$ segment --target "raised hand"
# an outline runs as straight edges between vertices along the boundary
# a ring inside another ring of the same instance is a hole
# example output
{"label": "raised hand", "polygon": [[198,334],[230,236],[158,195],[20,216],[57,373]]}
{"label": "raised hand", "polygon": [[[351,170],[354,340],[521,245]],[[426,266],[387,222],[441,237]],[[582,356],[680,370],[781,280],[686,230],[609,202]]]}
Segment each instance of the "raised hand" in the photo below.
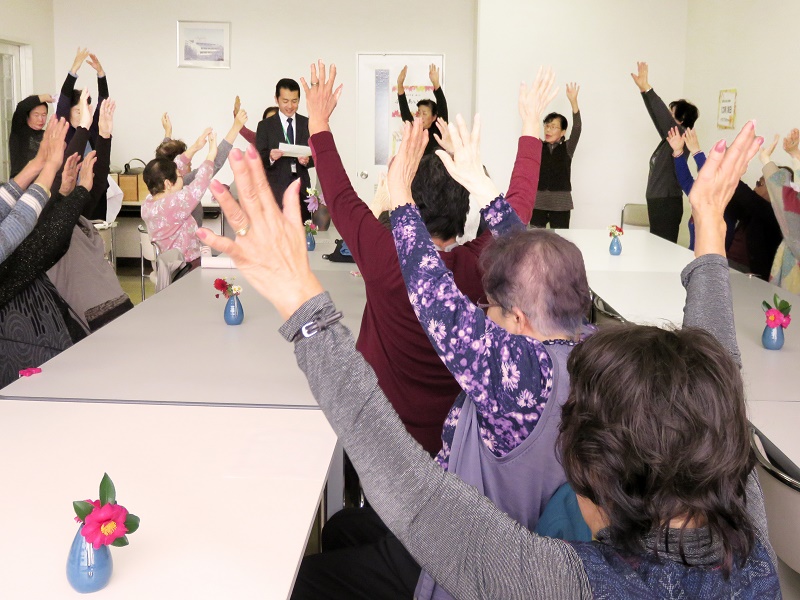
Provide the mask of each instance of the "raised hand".
{"label": "raised hand", "polygon": [[213,162],[216,157],[218,148],[217,145],[216,133],[212,131],[209,134],[207,138],[208,140],[208,151],[206,159]]}
{"label": "raised hand", "polygon": [[485,206],[499,196],[499,191],[490,178],[486,175],[480,156],[480,116],[475,114],[472,132],[469,131],[460,113],[456,118],[455,123],[451,122],[449,128],[454,148],[453,158],[444,150],[437,150],[436,153],[439,157],[452,177],[469,191],[478,202]]}
{"label": "raised hand", "polygon": [[73,191],[76,186],[79,169],[82,160],[77,152],[71,155],[65,162],[62,172],[62,177],[59,192],[62,196],[67,196]]}
{"label": "raised hand", "polygon": [[678,127],[672,127],[669,131],[667,136],[667,140],[673,151],[673,156],[679,156],[683,154],[684,146],[684,139]]}
{"label": "raised hand", "polygon": [[81,48],[79,47],[76,52],[76,55],[70,69],[71,73],[77,74],[81,66],[90,54],[87,48]]}
{"label": "raised hand", "polygon": [[772,161],[771,157],[775,149],[780,138],[779,134],[776,134],[773,140],[770,144],[762,146],[759,152],[759,159],[763,166]]}
{"label": "raised hand", "polygon": [[520,116],[523,122],[523,130],[522,135],[527,135],[539,138],[542,116],[545,109],[558,93],[558,88],[554,87],[555,75],[551,68],[540,67],[530,89],[524,81],[520,87],[518,103]]}
{"label": "raised hand", "polygon": [[454,149],[449,130],[448,124],[442,117],[438,117],[436,121],[438,130],[441,132],[441,136],[435,133],[434,132],[434,137],[440,147],[450,154],[453,155]]}
{"label": "raised hand", "polygon": [[212,127],[206,127],[201,134],[193,144],[186,150],[188,154],[190,150],[192,155],[194,154],[205,146],[208,137],[212,131]]}
{"label": "raised hand", "polygon": [[113,131],[113,118],[116,107],[116,103],[114,99],[108,98],[102,103],[98,109],[100,112],[98,123],[99,135],[104,138],[110,138]]}
{"label": "raised hand", "polygon": [[310,268],[305,242],[305,231],[301,217],[299,194],[300,180],[295,180],[287,189],[283,198],[283,212],[278,206],[265,176],[265,171],[256,149],[251,145],[244,154],[235,148],[229,156],[239,197],[239,202],[233,199],[229,191],[215,180],[209,185],[212,193],[221,206],[227,220],[238,233],[235,241],[219,236],[204,227],[197,231],[198,237],[209,246],[230,256],[243,276],[257,291],[274,305],[283,318],[288,318],[305,302],[324,290]]}
{"label": "raised hand", "polygon": [[341,84],[335,88],[336,66],[332,64],[327,78],[325,64],[319,59],[317,65],[312,64],[310,68],[310,85],[301,76],[301,84],[304,90],[309,121],[309,134],[313,135],[322,131],[330,131],[329,122],[330,117],[336,107],[343,88]]}
{"label": "raised hand", "polygon": [[411,185],[425,150],[428,141],[428,137],[419,118],[415,118],[413,124],[404,121],[402,141],[397,153],[393,158],[388,170],[387,181],[391,205],[393,209],[406,204],[414,204],[411,192]]}
{"label": "raised hand", "polygon": [[566,94],[572,108],[573,113],[578,112],[578,106],[577,97],[581,87],[574,82],[566,84]]}
{"label": "raised hand", "polygon": [[686,146],[693,155],[701,150],[699,142],[695,130],[691,128],[686,128],[684,135],[684,139]]}
{"label": "raised hand", "polygon": [[233,112],[234,117],[237,115],[240,109],[241,105],[240,97],[237,95],[235,98]]}
{"label": "raised hand", "polygon": [[40,102],[50,103],[54,103],[55,101],[54,97],[52,95],[48,94],[41,94],[39,95],[38,95]]}
{"label": "raised hand", "polygon": [[434,64],[429,65],[429,77],[435,91],[440,88],[440,69]]}
{"label": "raised hand", "polygon": [[236,125],[241,129],[246,123],[248,119],[248,115],[246,111],[242,109],[237,112],[234,120]]}
{"label": "raised hand", "polygon": [[631,76],[634,82],[638,87],[641,93],[649,90],[651,86],[649,84],[648,78],[649,70],[647,62],[637,62],[637,74],[631,73]]}
{"label": "raised hand", "polygon": [[87,64],[94,69],[97,73],[97,77],[105,77],[105,72],[99,60],[95,54],[89,52],[89,60],[87,60]]}
{"label": "raised hand", "polygon": [[93,111],[88,101],[89,93],[88,88],[84,88],[81,93],[78,105],[80,110],[80,121],[79,126],[88,130],[91,125],[93,117]]}
{"label": "raised hand", "polygon": [[798,147],[800,143],[800,131],[796,128],[790,131],[783,141],[783,148],[786,153],[795,158],[800,159],[800,150]]}
{"label": "raised hand", "polygon": [[740,132],[730,147],[726,149],[725,141],[721,140],[711,149],[704,167],[699,171],[689,197],[695,224],[696,235],[695,256],[712,253],[725,256],[725,234],[726,228],[723,216],[724,211],[739,181],[746,171],[749,162],[755,155],[764,141],[762,137],[756,137],[754,121],[749,121]]}
{"label": "raised hand", "polygon": [[407,66],[404,66],[400,72],[397,79],[397,93],[400,95],[404,94],[404,84],[407,73]]}
{"label": "raised hand", "polygon": [[165,136],[167,138],[172,138],[173,129],[172,125],[171,120],[167,112],[164,112],[161,118],[161,123],[164,130]]}
{"label": "raised hand", "polygon": [[92,151],[85,156],[80,170],[79,181],[79,185],[89,191],[91,191],[93,186],[94,172],[94,167],[96,160],[96,151]]}
{"label": "raised hand", "polygon": [[43,170],[52,170],[54,176],[63,163],[66,146],[65,138],[69,129],[69,124],[67,120],[62,118],[55,121],[55,115],[51,120],[49,125],[42,140],[41,145],[45,146],[43,160],[44,158]]}

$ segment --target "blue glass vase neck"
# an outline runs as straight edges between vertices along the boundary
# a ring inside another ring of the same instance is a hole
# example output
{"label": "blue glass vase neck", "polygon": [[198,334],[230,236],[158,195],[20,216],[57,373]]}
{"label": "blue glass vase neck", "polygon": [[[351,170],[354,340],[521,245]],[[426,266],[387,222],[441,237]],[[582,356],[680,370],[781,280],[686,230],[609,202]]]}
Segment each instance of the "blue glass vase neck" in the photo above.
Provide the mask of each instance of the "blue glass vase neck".
{"label": "blue glass vase neck", "polygon": [[238,325],[242,323],[244,318],[244,311],[238,295],[234,295],[229,298],[225,306],[224,315],[225,322],[229,325]]}
{"label": "blue glass vase neck", "polygon": [[766,349],[773,350],[780,350],[784,344],[784,334],[783,327],[780,326],[772,328],[767,325],[762,334],[762,344]]}
{"label": "blue glass vase neck", "polygon": [[621,242],[617,236],[613,236],[611,242],[610,241],[609,251],[611,255],[618,255],[622,252],[622,247]]}

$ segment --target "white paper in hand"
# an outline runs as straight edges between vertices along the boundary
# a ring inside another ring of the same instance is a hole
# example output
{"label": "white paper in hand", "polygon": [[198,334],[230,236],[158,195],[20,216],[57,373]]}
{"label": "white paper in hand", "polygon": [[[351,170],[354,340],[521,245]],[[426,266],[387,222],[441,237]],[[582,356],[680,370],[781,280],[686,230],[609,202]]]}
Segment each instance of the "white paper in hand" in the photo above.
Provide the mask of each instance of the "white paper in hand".
{"label": "white paper in hand", "polygon": [[280,143],[278,149],[282,152],[285,157],[299,158],[300,157],[310,157],[312,153],[309,146]]}

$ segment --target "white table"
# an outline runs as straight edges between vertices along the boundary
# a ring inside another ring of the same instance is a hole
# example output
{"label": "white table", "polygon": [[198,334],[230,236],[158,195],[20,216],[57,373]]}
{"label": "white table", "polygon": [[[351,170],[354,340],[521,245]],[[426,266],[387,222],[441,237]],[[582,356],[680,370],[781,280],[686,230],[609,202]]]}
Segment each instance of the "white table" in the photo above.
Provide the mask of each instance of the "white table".
{"label": "white table", "polygon": [[[41,366],[42,373],[15,381],[0,392],[0,397],[61,399],[85,401],[114,401],[182,404],[241,405],[316,408],[316,403],[295,360],[291,346],[277,332],[283,320],[268,301],[259,295],[236,270],[198,269]],[[332,270],[317,270],[317,275],[345,316],[343,321],[357,337],[366,299],[363,280],[350,274],[356,265],[347,263],[329,263]],[[223,321],[224,298],[216,299],[212,281],[218,277],[236,277],[235,283],[243,287],[241,298],[245,314],[243,325],[229,326]],[[316,250],[313,259],[322,262],[321,251]]]}
{"label": "white table", "polygon": [[115,484],[119,503],[141,518],[141,528],[129,537],[130,546],[111,549],[115,568],[108,587],[94,595],[98,599],[186,598],[198,599],[245,598],[283,599],[288,598],[320,498],[336,439],[321,411],[116,404],[4,401],[0,403],[0,453],[8,459],[0,462],[0,479],[6,483],[6,493],[0,495],[0,518],[4,534],[0,539],[0,594],[4,598],[46,599],[79,597],[67,584],[65,570],[67,555],[77,529],[71,502],[87,498],[96,499],[101,476],[107,471]]}
{"label": "white table", "polygon": [[680,272],[694,257],[693,252],[683,247],[653,235],[643,230],[629,230],[620,239],[623,249],[620,255],[612,256],[608,250],[611,239],[607,229],[559,229],[554,232],[574,243],[582,252],[587,272],[591,271],[644,273],[649,272]]}
{"label": "white table", "polygon": [[800,466],[800,435],[798,435],[798,425],[800,425],[800,402],[784,402],[769,400],[767,401],[749,401],[748,406],[748,415],[751,422],[760,430],[796,465]]}

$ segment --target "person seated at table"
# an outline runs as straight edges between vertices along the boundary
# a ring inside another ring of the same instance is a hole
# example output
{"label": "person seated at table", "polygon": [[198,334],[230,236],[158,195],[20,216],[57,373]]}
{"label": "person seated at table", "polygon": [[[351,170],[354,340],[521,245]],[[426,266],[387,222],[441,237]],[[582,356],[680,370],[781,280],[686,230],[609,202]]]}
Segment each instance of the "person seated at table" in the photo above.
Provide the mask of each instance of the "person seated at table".
{"label": "person seated at table", "polygon": [[[97,72],[98,101],[93,120],[89,129],[89,143],[86,152],[94,148],[96,139],[98,135],[98,121],[100,114],[100,106],[109,96],[109,92],[106,74],[99,60],[95,54],[91,53],[85,48],[78,48],[75,58],[62,86],[56,106],[56,116],[67,118],[70,124],[70,130],[67,136],[68,144],[81,122],[81,90],[75,90],[79,68],[85,62]],[[90,96],[87,103],[91,105]]]}
{"label": "person seated at table", "polygon": [[[319,85],[305,85],[309,120],[310,140],[319,182],[334,224],[352,254],[365,282],[367,299],[357,346],[378,374],[380,383],[411,435],[434,457],[442,448],[441,436],[443,424],[460,388],[431,346],[414,313],[406,292],[391,232],[383,226],[353,189],[336,147],[328,122],[338,99],[339,91],[333,92],[332,84],[326,86],[324,96]],[[414,195],[424,204],[423,218],[432,236],[436,237],[442,259],[453,272],[457,285],[475,303],[483,294],[479,264],[479,256],[492,238],[488,232],[463,246],[453,245],[454,239],[463,228],[468,199],[468,191],[451,178],[436,157],[431,157],[415,181]],[[536,138],[541,113],[529,97],[520,109],[523,114],[523,134],[519,140],[517,159],[512,175],[507,199],[523,220],[529,219],[535,201],[542,142]],[[311,83],[317,82],[317,67],[312,65]],[[331,67],[331,81],[335,81],[335,67]]]}
{"label": "person seated at table", "polygon": [[[781,231],[769,201],[766,188],[758,183],[753,189],[740,180],[725,211],[724,217],[727,225],[726,242],[726,251],[730,266],[742,271],[753,273],[762,279],[768,280],[775,253],[782,239]],[[677,178],[684,192],[689,195],[693,182],[693,178],[689,169],[684,146],[691,152],[699,171],[705,163],[705,155],[701,150],[695,131],[688,128],[682,136],[677,128],[671,128],[667,140],[672,148]],[[689,218],[690,248],[693,248],[694,228],[693,218]]]}
{"label": "person seated at table", "polygon": [[[755,137],[754,124],[749,121],[728,150],[721,140],[710,153],[689,197],[697,229],[696,259],[680,274],[687,293],[682,331],[630,324],[597,332],[574,349],[567,364],[571,390],[563,409],[558,441],[567,478],[577,492],[581,511],[594,534],[593,542],[572,543],[536,535],[505,514],[474,487],[436,465],[406,431],[378,385],[377,376],[354,346],[350,333],[339,321],[342,316],[311,270],[305,248],[297,185],[289,190],[282,213],[266,184],[258,155],[233,153],[232,168],[241,196],[239,204],[218,185],[211,188],[234,227],[250,228],[247,236],[231,241],[203,228],[198,234],[206,243],[232,257],[250,283],[287,319],[279,332],[290,341],[313,394],[360,473],[365,491],[376,511],[414,557],[453,597],[523,599],[729,597],[780,598],[777,561],[769,541],[763,497],[749,444],[750,433],[733,318],[728,266],[724,256],[724,207],[763,139]],[[401,178],[408,192],[413,171],[396,159],[388,176]]]}
{"label": "person seated at table", "polygon": [[12,117],[8,143],[10,167],[9,177],[14,178],[23,168],[26,164],[36,156],[39,145],[43,138],[48,112],[48,103],[53,103],[55,99],[49,94],[40,94],[27,97],[18,103]]}
{"label": "person seated at table", "polygon": [[[205,146],[208,136],[211,132],[212,128],[206,128],[197,140],[189,147],[181,140],[171,139],[168,135],[156,149],[154,157],[175,161],[177,172],[183,179],[183,185],[191,185],[199,170],[191,168],[191,162],[195,154]],[[216,155],[212,177],[223,167],[237,137],[248,120],[247,112],[241,108],[234,116],[234,121],[230,129],[218,146]],[[192,213],[198,227],[202,226],[203,216],[203,209],[202,204],[198,203]],[[171,137],[172,127],[168,116],[165,112],[161,123],[166,117],[165,134],[168,130]]]}
{"label": "person seated at table", "polygon": [[769,281],[795,294],[800,294],[800,199],[795,181],[800,177],[800,130],[793,128],[783,141],[783,148],[793,158],[795,173],[787,167],[777,167],[763,151],[760,156],[763,165],[761,182],[763,181],[783,235],[783,240],[776,253]]}
{"label": "person seated at table", "polygon": [[[449,134],[455,146],[454,157],[439,153],[451,176],[464,185],[481,206],[482,215],[496,239],[481,255],[486,303],[473,304],[456,286],[451,273],[436,255],[412,197],[397,178],[389,177],[394,239],[406,287],[417,316],[435,350],[463,389],[449,413],[443,433],[443,449],[436,461],[485,493],[496,505],[532,531],[549,500],[566,481],[555,447],[561,409],[570,388],[565,366],[573,347],[591,330],[583,326],[590,304],[590,293],[581,251],[571,242],[544,229],[527,230],[484,171],[480,158],[480,132],[469,132],[459,114]],[[445,598],[428,574],[423,574],[415,598]],[[412,170],[424,148],[415,145],[412,131],[405,168]],[[544,98],[552,91],[546,87],[542,92]]]}
{"label": "person seated at table", "polygon": [[[21,369],[37,367],[88,335],[89,331],[55,287],[45,272],[67,252],[74,227],[86,205],[93,201],[91,191],[96,182],[94,173],[95,153],[91,151],[85,158],[77,174],[78,156],[77,151],[70,154],[60,189],[67,194],[62,197],[60,193],[46,206],[33,230],[8,258],[0,264],[0,353],[4,358],[0,363],[0,388],[17,379]],[[64,121],[58,126],[64,130],[58,152],[59,160],[63,159],[64,149],[63,139],[69,125]],[[72,141],[79,137],[80,127]],[[85,148],[85,136],[81,142]],[[75,188],[66,193],[69,187]]]}

